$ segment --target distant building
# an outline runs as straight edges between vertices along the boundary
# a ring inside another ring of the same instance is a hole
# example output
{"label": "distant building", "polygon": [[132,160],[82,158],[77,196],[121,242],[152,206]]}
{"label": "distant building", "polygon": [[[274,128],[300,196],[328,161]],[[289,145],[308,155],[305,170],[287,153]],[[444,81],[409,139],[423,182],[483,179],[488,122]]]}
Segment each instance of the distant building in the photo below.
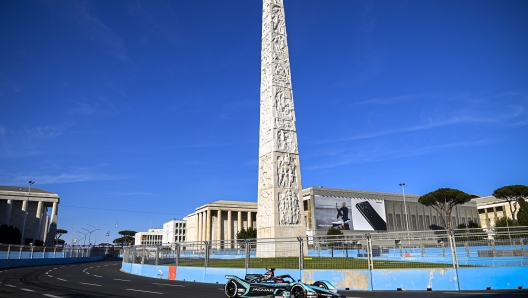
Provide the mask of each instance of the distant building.
{"label": "distant building", "polygon": [[186,220],[178,220],[174,219],[163,224],[163,228],[161,229],[153,228],[155,229],[150,229],[146,232],[136,232],[134,245],[158,246],[176,243],[180,243],[186,241]]}
{"label": "distant building", "polygon": [[[345,233],[385,232],[406,231],[408,225],[409,231],[420,231],[438,229],[443,227],[444,223],[436,210],[418,203],[419,195],[405,194],[405,205],[402,193],[394,193],[341,189],[335,188],[311,187],[302,190],[303,209],[301,213],[306,224],[306,236],[325,235],[332,226],[343,228]],[[259,224],[256,220],[257,208],[257,202],[227,201],[222,200],[212,202],[196,208],[195,212],[187,216],[187,242],[200,241],[231,240],[236,239],[236,233],[243,228],[252,227],[257,228]],[[473,200],[465,204],[455,207],[452,211],[450,220],[453,229],[462,223],[466,224],[470,221],[478,222],[477,203]],[[345,202],[349,221],[346,225],[334,224],[338,218],[338,212],[335,205],[340,209]]]}
{"label": "distant building", "polygon": [[[333,226],[332,221],[336,220],[337,216],[336,205],[341,208],[342,202],[346,203],[349,213],[350,222],[348,228],[351,230],[345,233],[353,233],[369,231],[381,232],[406,231],[408,225],[409,231],[420,231],[436,229],[444,226],[443,221],[436,210],[418,203],[419,195],[405,194],[405,201],[402,193],[393,193],[318,187],[303,188],[303,200],[307,226],[307,235],[323,235]],[[475,201],[471,201],[453,208],[451,215],[451,225],[454,229],[460,224],[466,224],[470,221],[478,222],[478,215]],[[406,213],[408,220],[404,219]]]}
{"label": "distant building", "polygon": [[150,229],[146,232],[137,232],[135,235],[135,245],[154,246],[161,246],[163,242],[162,243],[163,233],[163,229]]}
{"label": "distant building", "polygon": [[[479,221],[483,229],[484,228],[491,228],[495,226],[497,220],[503,217],[513,218],[511,212],[509,203],[507,201],[499,199],[493,196],[483,197],[474,199],[472,200],[476,203],[479,215]],[[516,202],[512,204],[517,206],[517,213],[520,207],[517,202]]]}
{"label": "distant building", "polygon": [[[23,236],[22,243],[28,245],[31,243],[36,244],[43,243],[47,246],[53,246],[57,229],[58,217],[58,205],[60,202],[60,198],[58,194],[37,188],[22,187],[6,186],[0,186],[0,225],[4,224],[18,228],[21,232]],[[51,209],[51,214],[48,213]]]}
{"label": "distant building", "polygon": [[218,200],[198,207],[195,212],[187,216],[187,242],[200,241],[223,240],[231,240],[236,238],[238,231],[251,227],[256,228],[257,202],[230,201],[226,200]]}
{"label": "distant building", "polygon": [[174,219],[163,224],[163,235],[162,240],[164,244],[169,243],[178,243],[186,241],[186,220],[180,220]]}

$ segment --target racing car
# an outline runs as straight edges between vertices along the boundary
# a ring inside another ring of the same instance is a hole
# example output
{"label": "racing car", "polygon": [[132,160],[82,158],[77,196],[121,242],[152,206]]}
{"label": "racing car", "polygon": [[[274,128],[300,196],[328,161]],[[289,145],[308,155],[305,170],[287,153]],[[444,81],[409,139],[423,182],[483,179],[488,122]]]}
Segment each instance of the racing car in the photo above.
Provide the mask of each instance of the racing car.
{"label": "racing car", "polygon": [[274,268],[267,268],[266,274],[247,274],[244,279],[238,277],[233,275],[227,275],[225,276],[228,281],[225,286],[225,293],[229,298],[240,297],[248,297],[299,298],[332,297],[344,298],[330,282],[322,280],[312,284],[308,284],[297,281],[289,275],[284,275],[274,276]]}

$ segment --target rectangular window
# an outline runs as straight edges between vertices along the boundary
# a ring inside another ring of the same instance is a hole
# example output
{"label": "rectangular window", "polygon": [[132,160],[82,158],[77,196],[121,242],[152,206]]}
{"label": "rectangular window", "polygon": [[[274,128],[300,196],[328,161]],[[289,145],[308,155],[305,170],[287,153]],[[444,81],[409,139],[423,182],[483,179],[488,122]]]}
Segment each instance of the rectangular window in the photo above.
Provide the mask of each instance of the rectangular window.
{"label": "rectangular window", "polygon": [[411,215],[411,218],[412,230],[416,231],[417,230],[417,226],[416,215],[412,214],[414,215]]}
{"label": "rectangular window", "polygon": [[456,226],[456,218],[453,216],[452,215],[451,222],[451,228],[455,228]]}
{"label": "rectangular window", "polygon": [[420,215],[418,217],[418,226],[419,230],[424,230],[423,223],[423,217],[424,216]]}
{"label": "rectangular window", "polygon": [[485,209],[478,209],[478,213],[480,214],[484,214],[485,213]]}
{"label": "rectangular window", "polygon": [[437,216],[433,216],[432,219],[432,224],[436,226],[438,225],[437,218]]}
{"label": "rectangular window", "polygon": [[430,216],[428,215],[425,216],[425,221],[426,227],[424,228],[429,229],[430,229],[431,224],[430,220]]}
{"label": "rectangular window", "polygon": [[461,219],[463,224],[466,225],[467,223],[466,222],[466,218],[465,217],[461,217],[463,218]]}
{"label": "rectangular window", "polygon": [[388,231],[394,231],[393,215],[390,213],[388,213],[387,216]]}
{"label": "rectangular window", "polygon": [[401,218],[400,214],[396,214],[396,229],[397,231],[401,231],[402,224],[401,219]]}
{"label": "rectangular window", "polygon": [[503,206],[498,206],[494,209],[496,209],[496,211],[503,211]]}

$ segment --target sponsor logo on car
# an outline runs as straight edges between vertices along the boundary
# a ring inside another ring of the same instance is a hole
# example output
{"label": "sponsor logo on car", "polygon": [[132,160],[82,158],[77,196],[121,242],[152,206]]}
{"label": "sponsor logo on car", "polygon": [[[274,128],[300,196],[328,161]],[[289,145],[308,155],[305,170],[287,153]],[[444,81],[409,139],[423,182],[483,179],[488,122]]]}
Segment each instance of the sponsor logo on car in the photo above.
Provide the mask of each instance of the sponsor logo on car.
{"label": "sponsor logo on car", "polygon": [[271,288],[253,288],[252,291],[257,292],[272,292],[275,290]]}

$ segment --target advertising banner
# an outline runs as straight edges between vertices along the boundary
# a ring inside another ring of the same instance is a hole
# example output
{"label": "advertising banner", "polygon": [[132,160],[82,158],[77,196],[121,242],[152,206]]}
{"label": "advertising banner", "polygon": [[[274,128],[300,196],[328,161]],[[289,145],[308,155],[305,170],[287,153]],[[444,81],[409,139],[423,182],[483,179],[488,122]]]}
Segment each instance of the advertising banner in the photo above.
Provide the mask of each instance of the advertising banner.
{"label": "advertising banner", "polygon": [[380,199],[350,198],[315,195],[314,199],[315,209],[315,223],[316,229],[328,230],[329,228],[333,227],[345,230],[372,231],[375,230],[387,230],[384,201]]}

